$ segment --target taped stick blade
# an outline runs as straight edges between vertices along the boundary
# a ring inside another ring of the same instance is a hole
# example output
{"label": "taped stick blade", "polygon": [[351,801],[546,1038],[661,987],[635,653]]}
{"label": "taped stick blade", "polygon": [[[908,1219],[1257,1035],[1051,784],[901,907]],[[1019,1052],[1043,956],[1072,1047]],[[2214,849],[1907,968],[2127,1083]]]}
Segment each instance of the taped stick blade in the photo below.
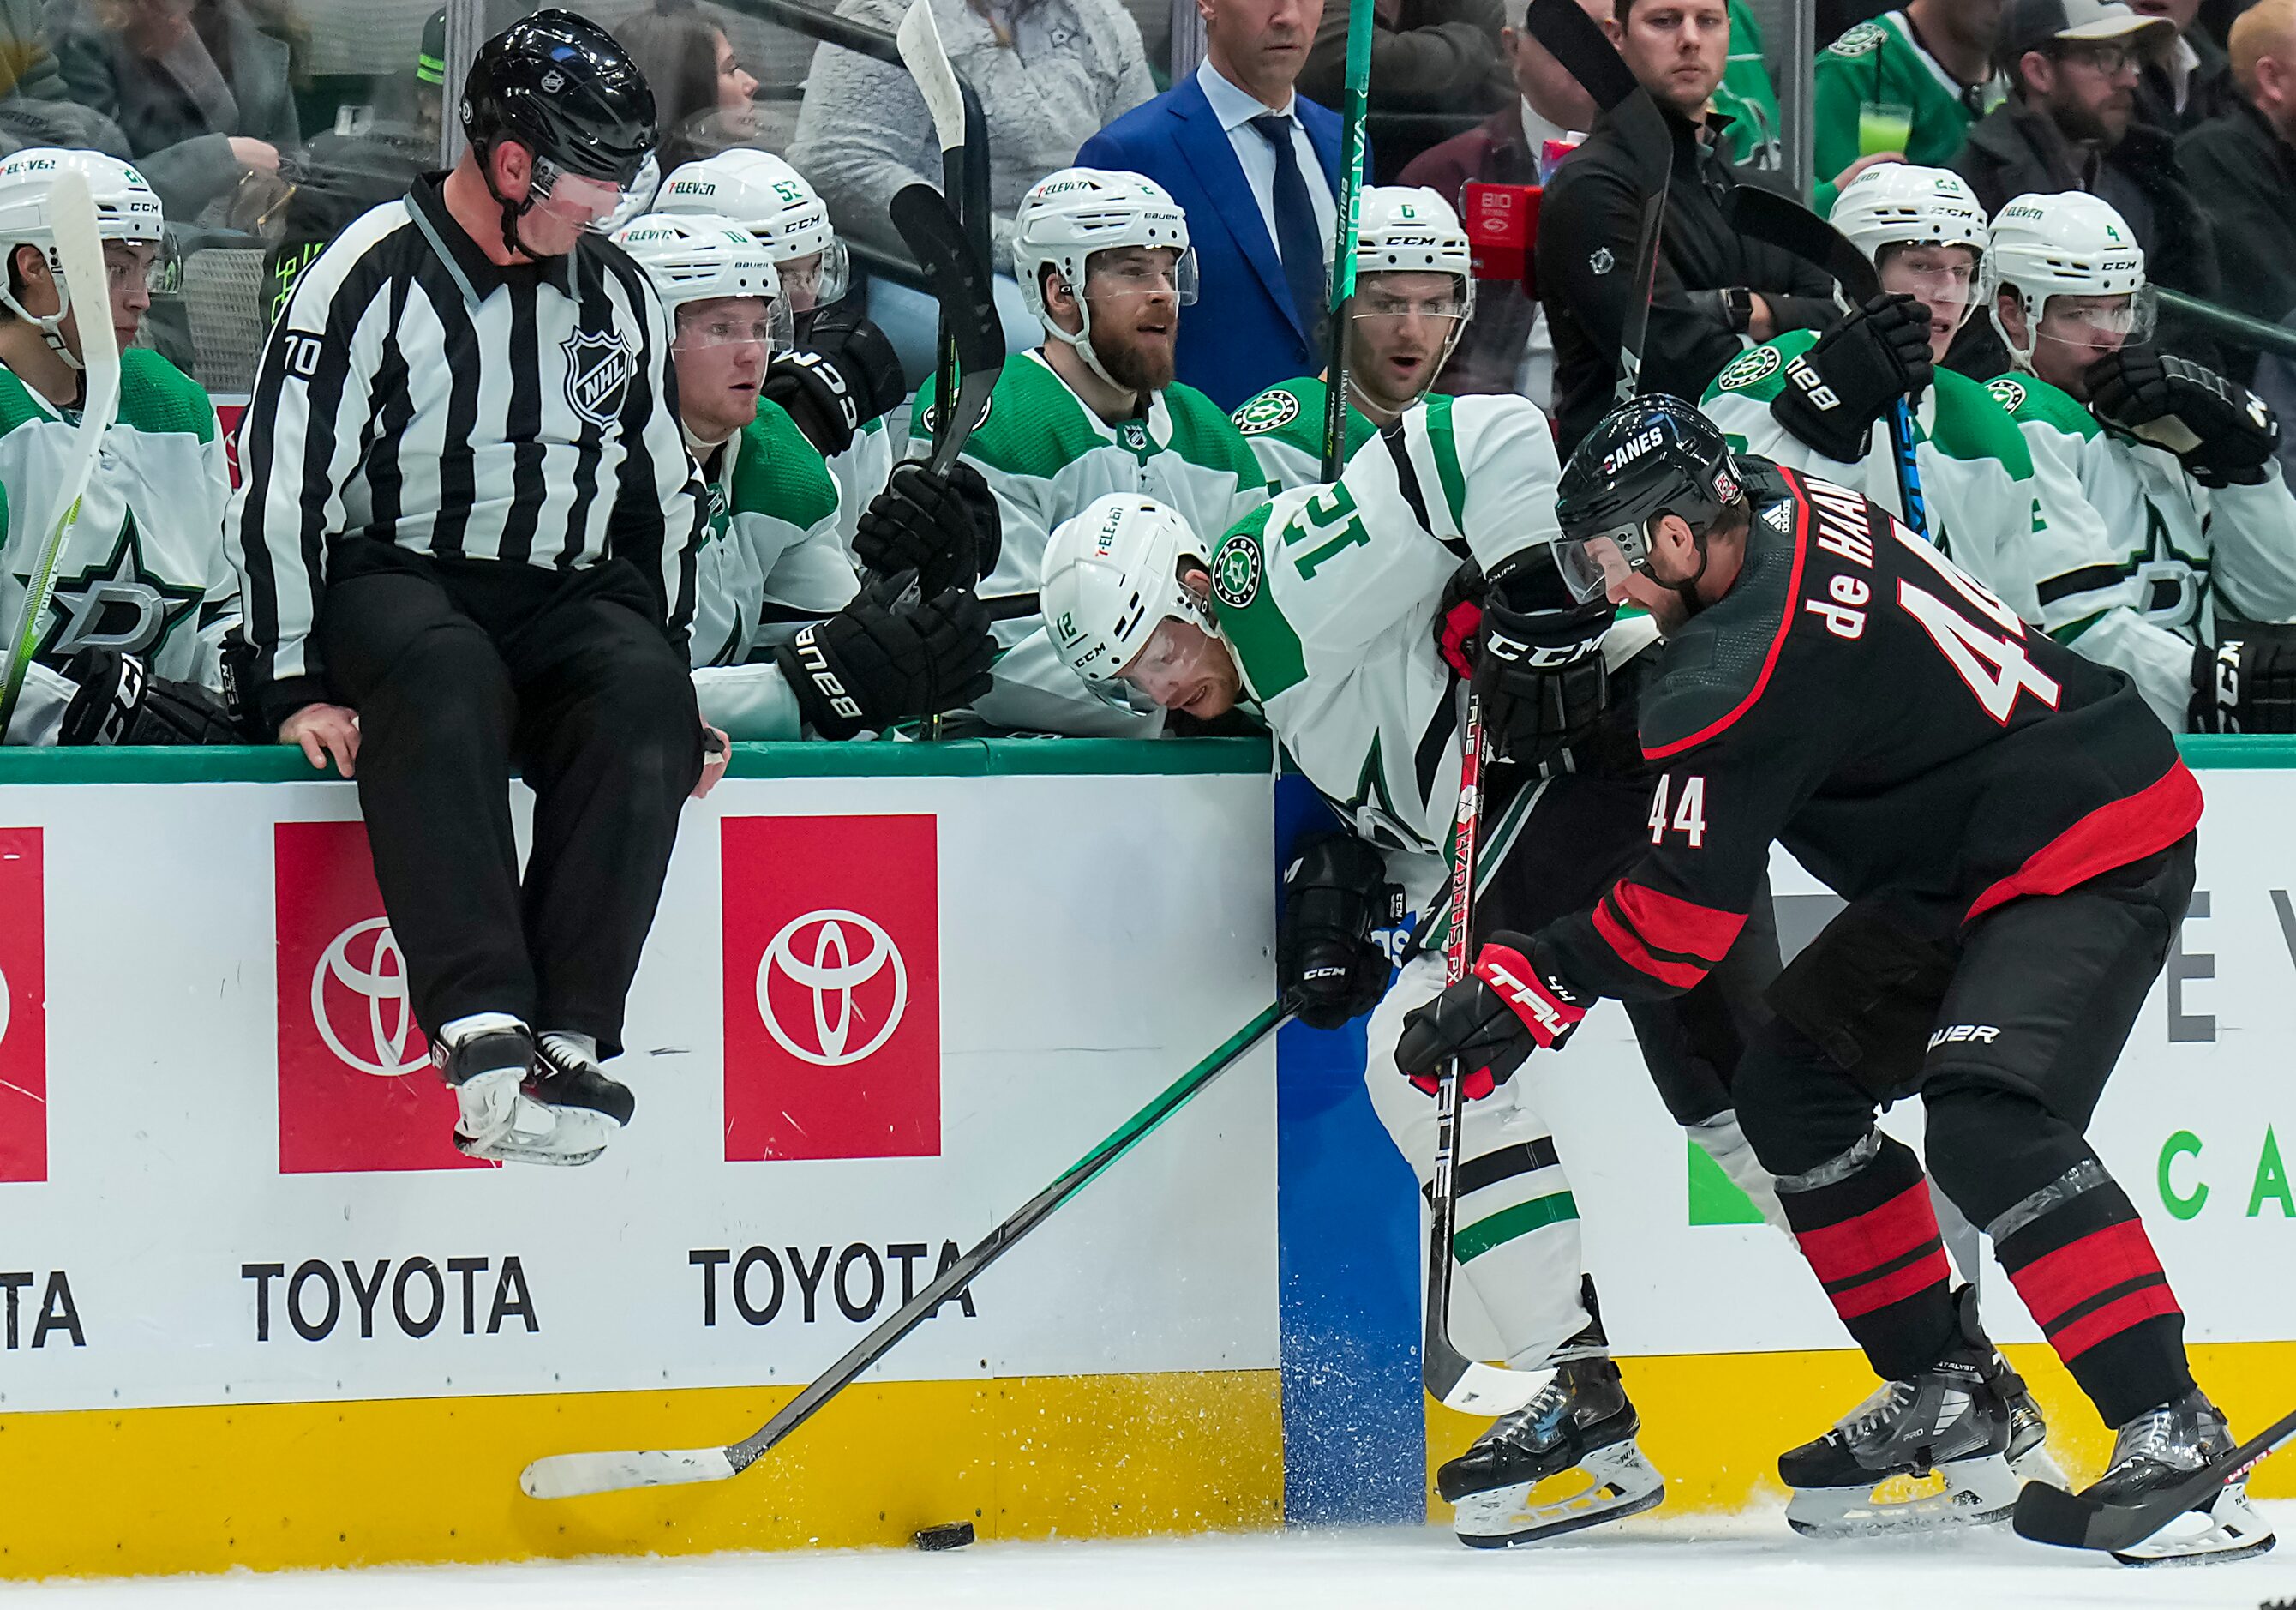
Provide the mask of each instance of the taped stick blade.
{"label": "taped stick blade", "polygon": [[521,1474],[520,1485],[528,1497],[541,1499],[554,1499],[646,1487],[721,1481],[740,1474],[723,1447],[675,1450],[642,1450],[549,1456],[530,1463]]}
{"label": "taped stick blade", "polygon": [[939,147],[945,152],[962,148],[964,143],[964,117],[962,90],[938,30],[930,0],[914,0],[896,30],[896,45],[902,61],[916,83],[933,125]]}

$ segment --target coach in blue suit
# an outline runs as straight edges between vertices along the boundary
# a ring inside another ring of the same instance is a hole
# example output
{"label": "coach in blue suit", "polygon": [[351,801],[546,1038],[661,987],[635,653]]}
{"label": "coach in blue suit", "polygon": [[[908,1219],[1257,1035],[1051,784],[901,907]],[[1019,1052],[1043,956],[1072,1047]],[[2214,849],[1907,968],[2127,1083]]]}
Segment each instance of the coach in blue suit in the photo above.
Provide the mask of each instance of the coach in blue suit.
{"label": "coach in blue suit", "polygon": [[1198,0],[1206,21],[1206,59],[1197,73],[1119,119],[1083,144],[1078,165],[1140,172],[1162,185],[1185,210],[1201,275],[1198,305],[1181,318],[1177,351],[1177,376],[1231,410],[1269,385],[1324,370],[1316,333],[1326,303],[1327,254],[1334,234],[1341,136],[1337,114],[1295,94],[1292,86],[1316,34],[1324,0]]}

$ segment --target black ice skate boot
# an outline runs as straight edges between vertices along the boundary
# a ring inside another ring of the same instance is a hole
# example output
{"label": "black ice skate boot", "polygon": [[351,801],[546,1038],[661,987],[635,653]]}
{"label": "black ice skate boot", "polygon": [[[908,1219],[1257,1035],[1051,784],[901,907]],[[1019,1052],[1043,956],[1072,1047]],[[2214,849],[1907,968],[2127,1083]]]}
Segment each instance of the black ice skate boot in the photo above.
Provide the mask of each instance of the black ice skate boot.
{"label": "black ice skate boot", "polygon": [[594,1039],[545,1030],[537,1041],[537,1076],[529,1089],[537,1100],[554,1111],[571,1108],[604,1115],[618,1128],[627,1127],[635,1112],[635,1092],[603,1072],[596,1057]]}
{"label": "black ice skate boot", "polygon": [[[1570,1359],[1558,1366],[1551,1384],[1524,1409],[1501,1418],[1464,1454],[1444,1464],[1438,1472],[1438,1492],[1456,1507],[1455,1526],[1461,1541],[1475,1548],[1499,1548],[1534,1542],[1642,1513],[1663,1501],[1663,1480],[1636,1447],[1639,1418],[1625,1392],[1616,1366],[1607,1356]],[[1533,1503],[1533,1491],[1539,1483],[1574,1469],[1584,1470],[1591,1483],[1573,1493]]]}
{"label": "black ice skate boot", "polygon": [[2023,1390],[1977,1326],[1973,1293],[1964,1286],[1956,1296],[1957,1331],[1952,1346],[1934,1366],[1911,1379],[1889,1382],[1823,1437],[1790,1450],[1779,1458],[1780,1476],[1792,1491],[1786,1519],[1797,1532],[1823,1537],[1865,1536],[1997,1523],[2010,1518],[2021,1483],[2008,1464],[2014,1430],[2008,1385]]}
{"label": "black ice skate boot", "polygon": [[[2139,1416],[2120,1427],[2112,1458],[2105,1474],[2080,1496],[2117,1504],[2134,1502],[2176,1483],[2237,1446],[2223,1417],[2197,1387],[2177,1402]],[[2145,1540],[2112,1557],[2128,1565],[2185,1565],[2221,1562],[2262,1554],[2276,1546],[2275,1533],[2247,1501],[2245,1475],[2226,1483],[2208,1501],[2181,1515]]]}
{"label": "black ice skate boot", "polygon": [[612,1125],[601,1114],[573,1107],[554,1108],[544,1105],[529,1093],[540,1066],[531,1032],[518,1019],[504,1014],[481,1014],[462,1019],[442,1029],[432,1059],[457,1096],[460,1114],[453,1142],[464,1154],[487,1160],[567,1165],[589,1162],[602,1152]]}

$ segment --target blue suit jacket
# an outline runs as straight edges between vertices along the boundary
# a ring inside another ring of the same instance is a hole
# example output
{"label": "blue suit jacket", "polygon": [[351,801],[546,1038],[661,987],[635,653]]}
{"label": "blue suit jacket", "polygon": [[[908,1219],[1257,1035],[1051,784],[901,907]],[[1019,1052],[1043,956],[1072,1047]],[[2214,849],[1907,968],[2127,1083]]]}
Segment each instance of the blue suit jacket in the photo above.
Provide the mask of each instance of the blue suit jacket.
{"label": "blue suit jacket", "polygon": [[[1294,309],[1277,251],[1230,142],[1193,73],[1178,85],[1120,118],[1085,143],[1077,158],[1079,166],[1140,172],[1165,187],[1185,210],[1200,270],[1199,300],[1182,312],[1177,353],[1177,377],[1231,410],[1271,384],[1323,371],[1324,357],[1311,342],[1319,309]],[[1341,120],[1329,110],[1300,96],[1294,105],[1336,198]]]}

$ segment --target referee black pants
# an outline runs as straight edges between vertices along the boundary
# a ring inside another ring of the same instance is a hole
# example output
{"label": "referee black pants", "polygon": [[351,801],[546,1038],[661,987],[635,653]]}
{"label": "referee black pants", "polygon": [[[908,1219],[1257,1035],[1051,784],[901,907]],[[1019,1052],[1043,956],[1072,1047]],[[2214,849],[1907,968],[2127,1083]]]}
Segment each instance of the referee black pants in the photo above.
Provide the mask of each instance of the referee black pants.
{"label": "referee black pants", "polygon": [[[619,1052],[625,999],[657,908],[683,805],[702,765],[698,708],[685,659],[665,636],[659,607],[638,570],[624,560],[567,573],[515,563],[440,560],[377,543],[345,544],[323,599],[316,632],[332,694],[361,717],[356,775],[379,888],[406,965],[412,1007],[425,1034],[472,1013],[508,1012],[536,1028],[594,1035],[604,1056]],[[521,881],[505,783],[515,768],[536,793],[531,853]]]}

